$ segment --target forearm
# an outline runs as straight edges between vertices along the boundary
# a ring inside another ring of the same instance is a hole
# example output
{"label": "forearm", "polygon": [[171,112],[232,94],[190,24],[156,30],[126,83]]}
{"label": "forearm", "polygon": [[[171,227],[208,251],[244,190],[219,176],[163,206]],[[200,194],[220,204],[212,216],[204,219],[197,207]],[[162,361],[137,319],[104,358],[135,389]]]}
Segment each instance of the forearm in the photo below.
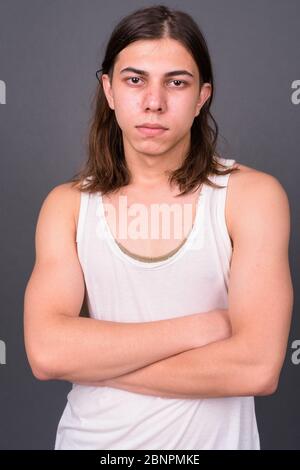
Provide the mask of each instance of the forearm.
{"label": "forearm", "polygon": [[228,339],[215,342],[199,348],[184,352],[160,361],[138,370],[99,384],[127,390],[138,393],[173,398],[206,398],[232,396],[248,396],[264,394],[264,390],[268,381],[267,371],[261,364],[258,357],[251,357],[240,337],[236,336]]}
{"label": "forearm", "polygon": [[210,338],[216,336],[215,328],[219,336],[223,327],[218,316],[208,313],[191,315],[157,321],[138,323],[123,323],[62,315],[49,319],[43,330],[43,335],[35,335],[35,357],[40,359],[37,366],[41,371],[44,379],[60,379],[75,382],[83,381],[92,382],[108,379],[129,373],[166,358],[208,342]]}
{"label": "forearm", "polygon": [[45,373],[45,379],[59,379],[72,381],[81,380],[102,380],[125,374],[172,355],[186,350],[190,347],[187,327],[182,332],[183,325],[182,319],[173,318],[165,320],[141,323],[128,323],[99,320],[89,318],[75,317],[60,315],[48,322],[45,328],[45,332],[34,342],[35,358],[40,358],[40,363],[36,365]]}

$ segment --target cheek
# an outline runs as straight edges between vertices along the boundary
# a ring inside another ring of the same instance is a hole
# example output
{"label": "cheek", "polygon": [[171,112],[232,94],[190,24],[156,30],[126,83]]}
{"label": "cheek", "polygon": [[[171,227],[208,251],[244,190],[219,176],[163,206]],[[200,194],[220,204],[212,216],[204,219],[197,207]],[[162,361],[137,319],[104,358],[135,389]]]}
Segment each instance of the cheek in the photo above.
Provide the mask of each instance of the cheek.
{"label": "cheek", "polygon": [[121,128],[126,127],[133,123],[138,124],[141,111],[141,107],[136,97],[128,95],[123,97],[117,96],[114,100],[115,108],[115,112],[116,118]]}
{"label": "cheek", "polygon": [[[177,119],[185,129],[190,129],[194,121],[197,108],[196,107],[196,103],[194,99],[189,99],[191,100],[186,100],[182,102],[178,103],[177,111],[177,115],[178,115]],[[179,109],[180,111],[179,113],[178,111]]]}
{"label": "cheek", "polygon": [[129,115],[133,114],[128,112],[128,108],[126,109],[123,107],[122,107],[115,105],[115,109],[114,111],[117,123],[122,130],[124,130],[129,127],[130,123]]}
{"label": "cheek", "polygon": [[189,94],[177,91],[177,94],[175,91],[172,96],[171,94],[166,102],[168,113],[171,113],[173,115],[177,115],[180,120],[182,120],[188,116],[193,114],[195,106],[195,101],[194,97]]}
{"label": "cheek", "polygon": [[173,123],[179,129],[185,130],[191,127],[194,117],[194,109],[192,104],[188,104],[187,101],[178,100],[172,104],[172,108],[171,105],[168,110],[168,115]]}
{"label": "cheek", "polygon": [[187,95],[183,96],[182,94],[176,101],[177,110],[178,109],[180,109],[182,114],[186,116],[192,115],[194,112],[196,104],[193,96]]}

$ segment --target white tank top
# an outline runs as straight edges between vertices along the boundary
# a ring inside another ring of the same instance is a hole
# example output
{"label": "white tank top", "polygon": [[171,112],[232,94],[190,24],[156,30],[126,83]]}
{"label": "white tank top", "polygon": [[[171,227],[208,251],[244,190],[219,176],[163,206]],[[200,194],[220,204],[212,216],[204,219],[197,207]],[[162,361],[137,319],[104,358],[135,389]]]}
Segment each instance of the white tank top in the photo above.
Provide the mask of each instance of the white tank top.
{"label": "white tank top", "polygon": [[[88,308],[91,318],[120,322],[145,322],[203,312],[218,308],[228,308],[227,300],[229,273],[232,248],[225,220],[225,201],[229,175],[211,175],[209,179],[226,188],[219,189],[203,184],[198,201],[194,225],[185,242],[173,255],[161,261],[152,262],[135,259],[121,249],[108,227],[100,193],[82,193],[76,238],[78,254],[85,278]],[[67,397],[67,403],[59,423],[56,436],[55,449],[137,450],[142,449],[192,450],[213,449],[260,449],[260,442],[255,413],[254,397],[232,397],[193,399],[172,398],[146,395],[110,387],[85,386],[74,383]],[[222,163],[231,166],[236,160],[221,159]]]}

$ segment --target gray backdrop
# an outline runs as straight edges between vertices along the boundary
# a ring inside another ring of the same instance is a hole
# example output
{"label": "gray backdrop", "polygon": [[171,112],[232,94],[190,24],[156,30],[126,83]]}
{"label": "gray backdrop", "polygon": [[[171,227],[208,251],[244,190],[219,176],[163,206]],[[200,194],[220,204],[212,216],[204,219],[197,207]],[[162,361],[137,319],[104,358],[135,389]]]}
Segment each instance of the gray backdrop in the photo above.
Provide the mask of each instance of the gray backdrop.
{"label": "gray backdrop", "polygon": [[[53,187],[66,181],[78,168],[83,158],[92,96],[96,85],[95,71],[100,65],[105,44],[114,25],[125,15],[137,8],[159,2],[99,0],[0,0],[0,136],[1,176],[1,266],[0,362],[7,362],[0,365],[0,449],[53,449],[57,424],[66,402],[66,395],[71,386],[66,382],[54,381],[40,382],[33,377],[26,358],[23,341],[23,302],[24,290],[34,264],[34,235],[38,212],[45,197]],[[299,234],[299,184],[296,178],[299,174],[300,70],[299,26],[300,0],[204,0],[164,3],[169,6],[182,9],[191,14],[201,27],[207,39],[214,67],[216,82],[216,98],[213,110],[222,135],[219,148],[226,157],[269,173],[278,178],[288,193],[292,214],[292,233],[290,247],[290,258],[295,294],[293,322],[286,359],[277,393],[271,396],[256,398],[256,411],[263,449],[300,449],[300,412],[298,404],[300,380],[300,355],[291,348],[300,338],[298,310],[299,271],[297,261],[299,254],[298,238]]]}

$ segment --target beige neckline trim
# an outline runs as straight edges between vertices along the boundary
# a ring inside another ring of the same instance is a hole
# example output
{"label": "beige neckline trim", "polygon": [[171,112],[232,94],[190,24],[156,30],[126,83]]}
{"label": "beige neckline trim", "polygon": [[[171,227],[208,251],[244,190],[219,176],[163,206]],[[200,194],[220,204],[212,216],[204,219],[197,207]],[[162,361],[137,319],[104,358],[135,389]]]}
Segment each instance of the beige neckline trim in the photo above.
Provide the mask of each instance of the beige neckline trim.
{"label": "beige neckline trim", "polygon": [[174,255],[184,244],[186,241],[189,235],[183,239],[179,246],[174,249],[165,255],[163,255],[156,257],[148,257],[136,254],[131,252],[122,245],[116,240],[115,240],[120,249],[126,254],[140,261],[147,262],[153,262],[162,261],[167,259]]}

